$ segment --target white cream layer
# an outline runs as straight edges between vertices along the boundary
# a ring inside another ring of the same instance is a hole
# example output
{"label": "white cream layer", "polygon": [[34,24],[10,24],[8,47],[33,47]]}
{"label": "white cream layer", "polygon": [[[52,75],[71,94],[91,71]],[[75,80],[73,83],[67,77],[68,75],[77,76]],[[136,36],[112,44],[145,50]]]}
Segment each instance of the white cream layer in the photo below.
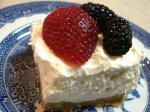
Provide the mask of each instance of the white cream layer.
{"label": "white cream layer", "polygon": [[32,25],[32,35],[31,42],[34,52],[34,57],[35,61],[38,66],[40,76],[41,84],[41,88],[43,100],[45,103],[68,102],[72,102],[76,103],[81,102],[94,100],[106,98],[111,97],[118,95],[119,96],[128,92],[136,88],[138,77],[139,79],[140,64],[141,59],[142,61],[142,52],[138,51],[138,49],[136,43],[137,39],[133,38],[133,45],[132,47],[127,54],[120,57],[111,57],[106,54],[102,46],[102,38],[100,35],[95,51],[87,62],[79,68],[74,68],[64,63],[60,58],[55,55],[51,49],[49,49],[43,40],[42,35],[42,21],[41,23],[37,23]]}

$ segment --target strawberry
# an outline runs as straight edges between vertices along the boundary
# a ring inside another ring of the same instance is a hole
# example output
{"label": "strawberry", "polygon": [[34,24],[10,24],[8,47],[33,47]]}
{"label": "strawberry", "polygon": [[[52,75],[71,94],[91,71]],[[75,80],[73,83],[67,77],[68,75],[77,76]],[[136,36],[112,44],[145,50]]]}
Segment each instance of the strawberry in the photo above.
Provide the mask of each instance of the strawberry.
{"label": "strawberry", "polygon": [[54,11],[47,16],[44,22],[43,27],[42,35],[45,42],[50,49],[52,49],[55,54],[66,62],[75,65],[80,65],[85,63],[90,58],[96,47],[96,46],[98,39],[98,29],[96,21],[90,16],[82,9],[78,7],[74,6],[70,6],[72,7],[60,8],[59,8]]}

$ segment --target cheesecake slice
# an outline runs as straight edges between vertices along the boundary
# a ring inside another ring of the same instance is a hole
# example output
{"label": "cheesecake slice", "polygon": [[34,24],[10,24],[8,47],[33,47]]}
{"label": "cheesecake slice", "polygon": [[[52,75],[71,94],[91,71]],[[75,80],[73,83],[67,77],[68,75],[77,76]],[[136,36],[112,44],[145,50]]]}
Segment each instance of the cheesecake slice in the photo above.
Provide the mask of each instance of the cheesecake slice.
{"label": "cheesecake slice", "polygon": [[140,74],[140,62],[142,59],[142,54],[136,47],[136,40],[137,39],[133,38],[133,44],[132,48],[128,52],[128,53],[122,56],[118,57],[112,57],[107,54],[104,50],[102,44],[102,35],[99,35],[99,39],[94,52],[89,60],[79,68],[75,68],[70,66],[62,61],[58,56],[56,56],[52,50],[48,48],[42,37],[42,28],[43,22],[39,22],[32,25],[32,34],[31,41],[34,54],[35,64],[36,62],[39,72],[41,87],[42,99],[45,104],[50,103],[59,103],[64,102],[79,103],[98,100],[101,99],[108,99],[113,97],[118,98],[121,96],[126,96],[130,92],[136,88],[137,84]]}

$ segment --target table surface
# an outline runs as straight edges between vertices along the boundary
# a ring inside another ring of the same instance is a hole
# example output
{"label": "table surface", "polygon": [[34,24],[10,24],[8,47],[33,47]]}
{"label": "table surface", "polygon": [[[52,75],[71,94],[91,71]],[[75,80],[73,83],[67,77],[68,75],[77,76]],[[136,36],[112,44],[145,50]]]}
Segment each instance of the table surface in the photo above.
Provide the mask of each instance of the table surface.
{"label": "table surface", "polygon": [[[91,2],[99,3],[103,4],[107,6],[111,9],[117,13],[115,14],[117,14],[133,22],[147,31],[150,32],[150,0],[58,0],[60,1],[64,1],[81,3],[88,2],[93,1]],[[38,1],[40,0],[0,0],[0,8],[1,8],[11,5],[15,4],[29,2]]]}

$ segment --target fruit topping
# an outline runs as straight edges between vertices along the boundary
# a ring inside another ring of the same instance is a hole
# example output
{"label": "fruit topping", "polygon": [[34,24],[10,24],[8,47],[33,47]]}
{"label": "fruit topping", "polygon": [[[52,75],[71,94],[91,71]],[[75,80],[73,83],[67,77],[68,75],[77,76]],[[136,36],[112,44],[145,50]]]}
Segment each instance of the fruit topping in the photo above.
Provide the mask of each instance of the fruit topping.
{"label": "fruit topping", "polygon": [[116,17],[115,13],[106,6],[99,4],[95,4],[90,2],[82,5],[81,6],[82,10],[83,9],[98,22],[98,26],[102,29],[101,30],[104,28],[101,28],[107,21],[112,19]]}
{"label": "fruit topping", "polygon": [[120,17],[117,17],[113,19],[108,21],[106,24],[105,29],[103,33],[104,37],[103,42],[104,47],[107,52],[112,55],[119,56],[127,53],[131,47],[132,45],[132,34],[130,26],[128,22],[124,19]]}
{"label": "fruit topping", "polygon": [[65,61],[70,63],[72,64],[79,65],[83,64],[90,58],[96,47],[97,42],[98,38],[98,29],[96,21],[86,12],[82,9],[78,7],[72,6],[71,7],[61,8],[59,8],[57,9],[47,16],[44,22],[43,27],[43,32],[42,32],[45,42],[50,49],[52,49],[55,54]]}

